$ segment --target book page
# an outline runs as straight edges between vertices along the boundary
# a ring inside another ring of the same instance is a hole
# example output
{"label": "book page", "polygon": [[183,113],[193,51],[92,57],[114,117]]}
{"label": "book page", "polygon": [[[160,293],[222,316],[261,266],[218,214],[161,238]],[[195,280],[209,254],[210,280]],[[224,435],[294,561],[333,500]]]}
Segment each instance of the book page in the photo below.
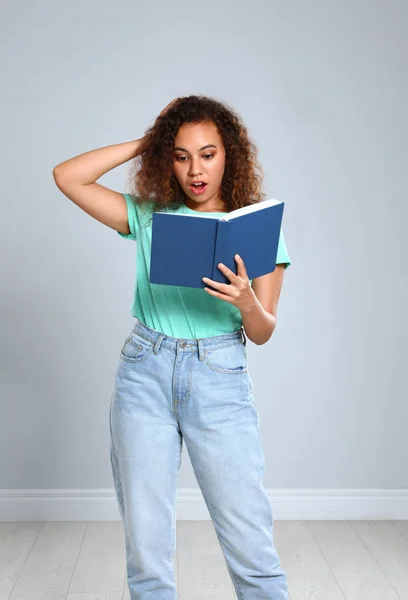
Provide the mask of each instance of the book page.
{"label": "book page", "polygon": [[255,211],[263,209],[276,204],[281,204],[279,200],[272,199],[267,200],[237,209],[220,218],[220,220],[227,221],[236,217],[239,217],[245,214],[251,213]]}
{"label": "book page", "polygon": [[[162,214],[178,216],[182,216],[191,217],[195,218],[200,216],[200,211],[197,211],[197,215],[181,213],[171,213],[163,211],[157,211],[156,215],[157,214]],[[219,219],[220,218],[216,215],[213,216],[209,214],[205,214],[207,215],[200,217],[204,218]]]}

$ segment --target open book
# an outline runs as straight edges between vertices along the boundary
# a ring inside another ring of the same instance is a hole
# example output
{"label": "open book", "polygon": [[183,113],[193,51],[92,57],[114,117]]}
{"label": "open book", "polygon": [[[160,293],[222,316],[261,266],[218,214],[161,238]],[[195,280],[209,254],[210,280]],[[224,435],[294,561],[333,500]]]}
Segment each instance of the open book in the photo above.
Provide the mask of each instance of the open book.
{"label": "open book", "polygon": [[150,276],[150,283],[199,288],[209,287],[202,281],[202,277],[208,277],[215,281],[229,284],[229,280],[217,266],[221,262],[237,274],[237,264],[234,258],[235,254],[239,254],[243,260],[250,280],[275,270],[277,253],[284,207],[284,203],[271,199],[237,209],[221,217],[204,216],[189,214],[162,212],[153,213]]}

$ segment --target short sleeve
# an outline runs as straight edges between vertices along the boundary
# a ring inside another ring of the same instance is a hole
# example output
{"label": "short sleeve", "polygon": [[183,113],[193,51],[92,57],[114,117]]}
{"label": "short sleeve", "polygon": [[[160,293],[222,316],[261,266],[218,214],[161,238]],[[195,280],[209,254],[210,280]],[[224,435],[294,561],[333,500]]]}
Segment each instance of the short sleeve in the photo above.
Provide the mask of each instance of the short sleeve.
{"label": "short sleeve", "polygon": [[137,238],[139,227],[139,221],[137,207],[135,202],[136,198],[130,194],[124,193],[123,195],[126,201],[128,218],[128,221],[130,232],[129,234],[125,234],[121,232],[117,232],[120,236],[126,239],[136,240]]}
{"label": "short sleeve", "polygon": [[284,264],[285,266],[285,270],[291,264],[291,260],[288,253],[282,229],[281,228],[279,240],[276,260],[276,264]]}

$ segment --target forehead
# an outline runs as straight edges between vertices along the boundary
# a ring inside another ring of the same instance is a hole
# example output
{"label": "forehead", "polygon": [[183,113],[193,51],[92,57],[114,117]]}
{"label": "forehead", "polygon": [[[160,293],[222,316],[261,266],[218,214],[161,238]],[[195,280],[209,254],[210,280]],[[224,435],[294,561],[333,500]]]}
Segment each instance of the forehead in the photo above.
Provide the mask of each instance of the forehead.
{"label": "forehead", "polygon": [[194,150],[208,144],[214,144],[218,147],[222,147],[222,139],[218,132],[216,125],[212,122],[204,122],[202,123],[186,123],[181,126],[178,131],[175,140],[175,146],[183,146],[184,148]]}

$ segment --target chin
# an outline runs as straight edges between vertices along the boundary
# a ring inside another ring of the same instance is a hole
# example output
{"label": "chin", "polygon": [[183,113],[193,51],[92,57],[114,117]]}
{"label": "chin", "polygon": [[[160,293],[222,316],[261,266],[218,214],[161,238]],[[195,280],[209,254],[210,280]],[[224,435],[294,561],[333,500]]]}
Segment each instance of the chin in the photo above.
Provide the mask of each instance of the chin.
{"label": "chin", "polygon": [[196,196],[188,192],[185,192],[186,196],[190,199],[197,203],[201,203],[207,200],[208,200],[207,194],[205,194],[206,198],[205,198],[202,196]]}

